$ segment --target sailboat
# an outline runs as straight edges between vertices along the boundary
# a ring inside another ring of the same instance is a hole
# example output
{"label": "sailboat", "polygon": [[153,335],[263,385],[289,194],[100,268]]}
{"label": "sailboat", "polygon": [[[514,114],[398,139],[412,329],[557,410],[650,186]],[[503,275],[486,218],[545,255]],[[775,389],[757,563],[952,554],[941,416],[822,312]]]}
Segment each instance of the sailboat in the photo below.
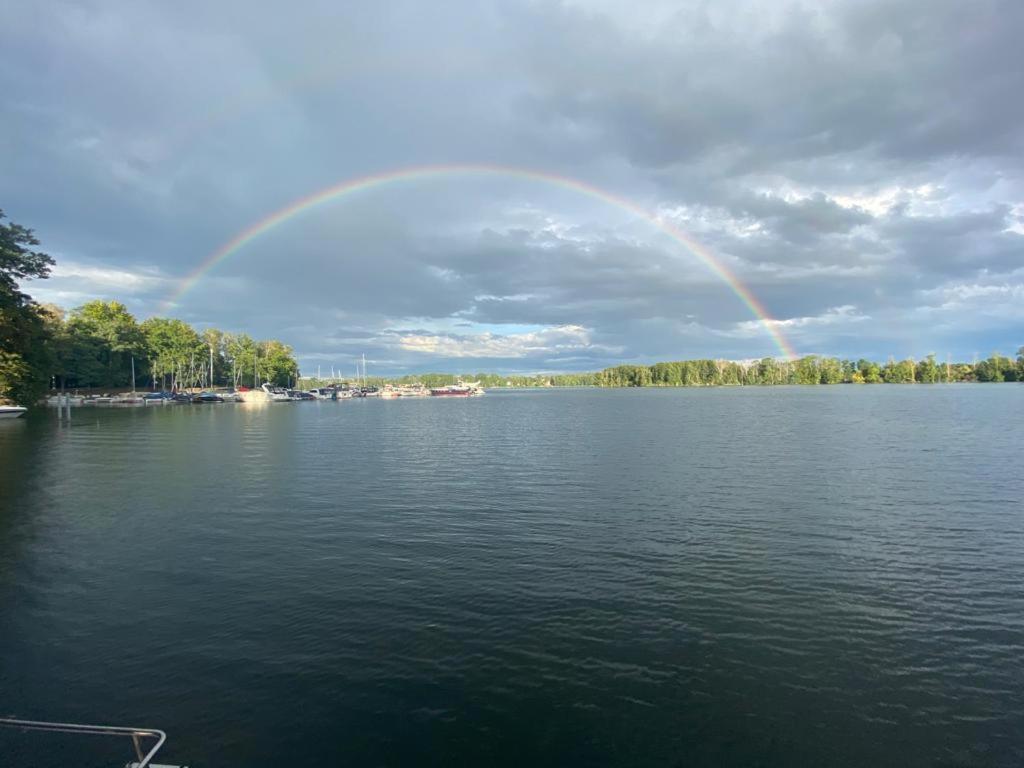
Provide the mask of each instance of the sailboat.
{"label": "sailboat", "polygon": [[116,398],[115,402],[118,404],[132,405],[145,404],[144,398],[136,393],[136,382],[135,373],[134,358],[132,355],[131,360],[131,382],[132,386],[131,393],[124,394]]}

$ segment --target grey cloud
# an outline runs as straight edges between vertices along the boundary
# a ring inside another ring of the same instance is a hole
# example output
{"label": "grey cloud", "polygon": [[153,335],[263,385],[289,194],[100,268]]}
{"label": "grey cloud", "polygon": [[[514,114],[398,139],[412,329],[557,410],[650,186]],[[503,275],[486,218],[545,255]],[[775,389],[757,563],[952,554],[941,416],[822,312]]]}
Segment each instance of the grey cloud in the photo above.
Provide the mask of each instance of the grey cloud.
{"label": "grey cloud", "polygon": [[968,156],[997,156],[1017,163],[1020,144],[1022,70],[1014,65],[1016,32],[1024,21],[1024,8],[1011,0],[990,0],[969,5],[947,1],[922,4],[907,2],[844,2],[807,10],[795,3],[777,4],[730,2],[699,6],[702,10],[679,15],[655,37],[639,37],[625,32],[610,20],[570,11],[546,16],[542,33],[528,37],[525,49],[538,69],[528,104],[541,119],[587,125],[606,139],[608,151],[617,151],[643,167],[688,163],[717,150],[733,154],[723,171],[731,175],[815,157],[831,164],[859,151],[898,161]]}
{"label": "grey cloud", "polygon": [[[299,9],[258,8],[239,2],[184,7],[159,3],[22,4],[7,10],[0,32],[0,208],[37,231],[66,269],[38,292],[68,304],[103,295],[126,299],[141,316],[158,311],[171,283],[192,271],[232,237],[290,203],[338,181],[409,165],[454,162],[504,163],[579,178],[659,213],[710,248],[779,319],[820,318],[839,306],[870,320],[783,326],[801,350],[884,355],[938,347],[973,350],[983,332],[1001,345],[1020,330],[1020,319],[1005,301],[966,331],[985,304],[938,300],[957,286],[1013,286],[1024,257],[1020,229],[1024,103],[1016,33],[1024,24],[1024,5],[1010,0],[801,3],[746,0],[638,6],[611,0],[586,9],[555,2],[356,5],[312,1]],[[550,343],[525,356],[458,358],[508,367],[589,367],[614,361],[697,355],[760,356],[773,350],[744,305],[710,270],[650,224],[603,202],[546,184],[495,176],[476,179],[431,178],[358,194],[307,212],[247,244],[186,294],[174,312],[192,322],[285,337],[309,362],[369,354],[379,365],[439,367],[395,343],[401,332],[435,340],[439,364],[450,350],[515,348],[525,334]],[[586,328],[589,349],[557,349],[558,327]]]}

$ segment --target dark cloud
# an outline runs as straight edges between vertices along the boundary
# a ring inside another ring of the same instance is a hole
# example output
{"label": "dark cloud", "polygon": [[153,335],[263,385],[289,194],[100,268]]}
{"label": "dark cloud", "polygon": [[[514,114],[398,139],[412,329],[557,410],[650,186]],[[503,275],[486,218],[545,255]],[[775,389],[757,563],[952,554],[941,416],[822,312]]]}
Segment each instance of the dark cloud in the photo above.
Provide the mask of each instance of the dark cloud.
{"label": "dark cloud", "polygon": [[[343,180],[411,165],[462,162],[506,164],[579,179],[630,201],[695,237],[754,292],[798,350],[883,356],[945,350],[962,355],[1020,343],[1024,255],[1024,70],[1017,64],[1024,5],[1014,0],[912,2],[908,0],[661,2],[596,1],[585,6],[567,2],[355,5],[313,1],[296,10],[229,2],[188,7],[158,3],[23,4],[6,10],[0,33],[0,206],[16,220],[35,227],[61,266],[50,281],[31,285],[40,297],[72,306],[94,296],[117,296],[142,316],[158,312],[176,284],[232,237],[294,201]],[[365,352],[382,369],[478,366],[529,370],[594,367],[608,362],[697,355],[753,357],[778,351],[750,311],[709,266],[653,224],[613,204],[550,183],[494,174],[440,175],[368,190],[310,210],[252,241],[206,275],[172,310],[192,322],[279,336],[296,346],[306,365],[346,364]]]}

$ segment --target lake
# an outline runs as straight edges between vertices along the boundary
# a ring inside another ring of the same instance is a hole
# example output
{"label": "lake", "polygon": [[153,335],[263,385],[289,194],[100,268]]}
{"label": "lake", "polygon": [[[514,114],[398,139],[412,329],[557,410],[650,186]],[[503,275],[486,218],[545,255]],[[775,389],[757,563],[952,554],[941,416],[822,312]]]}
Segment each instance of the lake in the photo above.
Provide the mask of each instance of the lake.
{"label": "lake", "polygon": [[[614,390],[501,391],[468,401],[447,399],[75,409],[70,427],[59,425],[54,410],[0,425],[0,713],[28,718],[157,727],[170,733],[159,760],[212,768],[302,765],[785,766],[1010,766],[1024,759],[1024,385],[1009,384]],[[0,731],[0,763],[16,765],[124,765],[128,744]]]}

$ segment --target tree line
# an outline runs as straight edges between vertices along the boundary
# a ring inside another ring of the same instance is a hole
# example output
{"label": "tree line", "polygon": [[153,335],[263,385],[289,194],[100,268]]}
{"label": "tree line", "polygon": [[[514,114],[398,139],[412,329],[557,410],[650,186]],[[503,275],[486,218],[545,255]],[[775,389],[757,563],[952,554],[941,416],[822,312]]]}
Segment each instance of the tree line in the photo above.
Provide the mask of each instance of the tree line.
{"label": "tree line", "polygon": [[421,383],[429,387],[444,386],[459,378],[469,381],[479,381],[484,387],[561,387],[586,386],[609,387],[769,385],[798,385],[898,383],[942,383],[1024,381],[1024,347],[1020,347],[1016,360],[997,354],[976,362],[939,362],[933,354],[921,360],[907,359],[882,363],[861,359],[856,361],[815,355],[806,356],[792,361],[781,361],[770,357],[755,361],[743,362],[709,359],[699,359],[656,363],[652,365],[619,365],[599,371],[557,374],[502,374],[481,372],[461,374],[430,373],[393,377],[371,377],[367,382],[376,385]]}
{"label": "tree line", "polygon": [[53,387],[58,388],[122,388],[133,384],[159,389],[253,385],[264,382],[288,387],[298,378],[299,370],[290,347],[277,340],[258,341],[243,333],[231,333],[212,328],[199,331],[179,319],[152,317],[139,323],[121,302],[95,300],[67,313],[57,307],[43,306],[50,330],[49,336],[53,354]]}
{"label": "tree line", "polygon": [[1016,360],[995,353],[987,359],[972,363],[941,363],[932,354],[918,361],[912,359],[890,360],[884,364],[864,359],[855,361],[812,355],[788,362],[767,357],[755,362],[744,362],[704,359],[657,363],[653,365],[622,365],[604,369],[594,375],[594,385],[607,387],[764,385],[812,385],[850,383],[859,384],[886,383],[938,383],[1024,381],[1024,347],[1020,347]]}
{"label": "tree line", "polygon": [[39,304],[19,289],[20,281],[47,278],[55,261],[46,254],[32,249],[39,244],[31,230],[14,223],[3,224],[4,214],[0,210],[0,399],[32,405],[49,388],[123,388],[135,383],[157,389],[250,385],[260,381],[286,386],[298,379],[299,369],[291,348],[277,340],[257,341],[244,334],[235,334],[209,328],[199,331],[181,320],[153,317],[140,323],[120,301],[91,301],[69,312],[55,306]]}

